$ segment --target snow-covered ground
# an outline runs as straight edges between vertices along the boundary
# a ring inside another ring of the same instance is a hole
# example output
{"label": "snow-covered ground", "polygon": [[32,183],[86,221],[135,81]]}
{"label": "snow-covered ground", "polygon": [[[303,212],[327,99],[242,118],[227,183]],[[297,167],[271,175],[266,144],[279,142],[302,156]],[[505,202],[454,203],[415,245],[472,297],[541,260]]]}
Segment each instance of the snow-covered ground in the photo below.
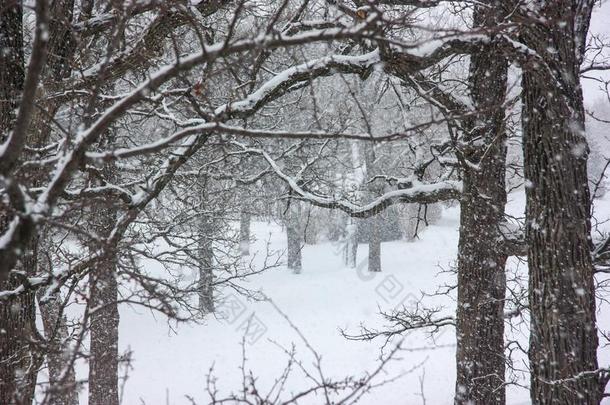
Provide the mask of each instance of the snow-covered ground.
{"label": "snow-covered ground", "polygon": [[[295,276],[282,266],[250,279],[244,286],[263,291],[301,332],[310,344],[322,357],[322,367],[326,377],[340,379],[348,375],[360,376],[378,365],[382,341],[364,342],[346,340],[339,331],[358,332],[361,321],[368,326],[380,326],[379,310],[390,309],[402,303],[409,305],[422,291],[433,292],[443,283],[454,283],[453,275],[438,272],[454,264],[457,249],[459,208],[455,207],[444,210],[442,221],[424,231],[419,241],[384,243],[382,247],[382,273],[368,274],[365,267],[361,270],[348,269],[343,265],[339,246],[332,243],[305,246],[303,253],[303,273]],[[122,404],[189,404],[191,396],[196,404],[207,404],[206,380],[212,366],[219,396],[241,388],[242,341],[245,335],[245,368],[256,375],[259,391],[265,392],[280,375],[289,358],[279,346],[289,349],[294,343],[297,356],[310,371],[315,372],[310,351],[288,321],[268,302],[252,302],[225,290],[225,303],[220,309],[227,319],[208,318],[204,324],[168,325],[166,320],[141,308],[123,307],[121,311],[120,346],[122,351],[132,350],[133,361],[122,395]],[[362,398],[361,404],[423,404],[422,394],[428,404],[452,404],[455,373],[455,341],[453,328],[449,327],[433,340],[423,331],[409,334],[397,359],[388,365],[377,381],[404,374],[401,378],[377,388]],[[251,250],[263,249],[268,239],[273,249],[285,249],[285,234],[278,225],[257,222],[253,228],[258,240]],[[528,404],[528,392],[523,388],[509,387],[508,404]],[[310,384],[297,369],[288,382],[285,396]],[[455,307],[453,297],[429,298],[426,303],[446,306],[445,313],[452,314]],[[523,212],[523,195],[510,194],[509,212],[519,215]],[[609,310],[603,307],[599,317],[604,327],[610,328]],[[609,364],[610,353],[600,351],[600,364]],[[606,198],[598,207],[610,213],[610,197]],[[360,263],[366,256],[366,245],[360,245],[358,254]],[[299,403],[321,404],[321,397],[312,397]],[[83,365],[77,372],[81,378],[86,378],[87,368]],[[86,394],[81,391],[81,403],[86,404]],[[243,333],[251,318],[249,334]],[[520,383],[527,384],[525,375]]]}

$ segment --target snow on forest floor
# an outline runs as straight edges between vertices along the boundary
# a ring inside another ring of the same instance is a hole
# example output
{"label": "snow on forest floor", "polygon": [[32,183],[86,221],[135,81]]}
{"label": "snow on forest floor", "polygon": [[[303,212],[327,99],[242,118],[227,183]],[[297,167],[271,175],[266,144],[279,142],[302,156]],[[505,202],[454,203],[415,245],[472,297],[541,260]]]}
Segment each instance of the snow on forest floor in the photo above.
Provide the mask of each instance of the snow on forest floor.
{"label": "snow on forest floor", "polygon": [[[422,232],[421,240],[388,242],[382,245],[382,272],[373,275],[343,266],[339,245],[330,242],[304,246],[302,274],[294,275],[282,266],[251,278],[243,285],[251,290],[261,289],[303,334],[311,345],[322,357],[322,368],[327,378],[359,377],[379,364],[381,340],[371,342],[349,341],[341,336],[340,329],[357,334],[361,321],[368,326],[381,326],[379,310],[388,310],[402,303],[408,305],[424,291],[432,294],[442,283],[453,284],[454,276],[439,272],[455,262],[458,239],[459,208],[445,209],[441,221]],[[315,372],[312,355],[297,333],[269,302],[251,302],[226,290],[223,310],[228,319],[220,320],[211,317],[202,324],[170,324],[163,317],[138,307],[122,306],[120,323],[120,350],[132,350],[132,362],[122,395],[122,404],[188,404],[190,396],[196,404],[207,404],[206,380],[212,366],[219,397],[241,388],[242,341],[247,320],[252,318],[250,332],[245,337],[246,368],[256,376],[259,392],[265,392],[282,372],[289,358],[278,345],[289,349],[294,343],[297,356],[311,372]],[[361,404],[423,404],[422,394],[428,404],[452,404],[455,374],[455,344],[454,330],[451,326],[433,340],[423,330],[407,335],[397,360],[388,364],[377,382],[405,373],[400,379],[377,388],[362,398]],[[257,239],[250,251],[264,250],[267,240],[273,250],[285,250],[285,232],[276,224],[254,223],[253,230]],[[300,371],[294,370],[287,384],[285,397],[309,385]],[[529,404],[527,390],[513,386],[508,389],[508,404]],[[453,314],[455,308],[454,297],[435,297],[425,301],[429,304],[444,305],[446,314]],[[510,194],[509,212],[519,216],[523,213],[523,194]],[[604,328],[610,328],[610,311],[604,306],[598,316]],[[610,214],[610,195],[606,197],[597,210]],[[360,245],[358,253],[359,263],[367,257],[366,245]],[[610,353],[600,351],[600,364],[609,364]],[[303,404],[322,404],[322,397],[312,397]],[[76,370],[80,378],[86,378],[87,370],[84,364]],[[515,366],[525,369],[525,358],[521,357]],[[86,404],[86,393],[81,391],[81,404]],[[523,374],[519,383],[528,384]],[[514,268],[516,260],[508,265]]]}

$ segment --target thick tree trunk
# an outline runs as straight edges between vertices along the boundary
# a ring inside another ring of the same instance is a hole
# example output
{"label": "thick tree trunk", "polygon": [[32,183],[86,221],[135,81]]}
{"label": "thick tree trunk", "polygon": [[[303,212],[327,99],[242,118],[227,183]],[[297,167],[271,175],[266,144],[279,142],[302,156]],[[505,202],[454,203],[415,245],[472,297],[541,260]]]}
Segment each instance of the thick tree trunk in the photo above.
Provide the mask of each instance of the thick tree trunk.
{"label": "thick tree trunk", "polygon": [[90,351],[89,374],[89,405],[118,405],[118,335],[119,315],[117,301],[117,284],[116,263],[114,257],[107,257],[97,263],[90,275],[90,301],[89,305],[92,310],[90,325]]}
{"label": "thick tree trunk", "polygon": [[[582,372],[597,370],[597,337],[593,275],[594,271],[590,253],[590,212],[586,165],[587,159],[587,147],[583,132],[583,110],[581,100],[571,100],[578,106],[570,106],[565,101],[566,96],[558,93],[557,89],[547,86],[553,79],[538,72],[525,72],[523,80],[524,96],[524,137],[525,175],[528,182],[526,206],[529,274],[529,299],[531,314],[530,346],[531,384],[532,401],[536,404],[597,404],[601,401],[599,379],[595,374],[576,378]],[[541,101],[550,96],[552,98],[544,109],[540,109]],[[558,380],[568,380],[559,385]]]}
{"label": "thick tree trunk", "polygon": [[[0,303],[0,404],[32,403],[37,373],[41,359],[32,345],[38,340],[38,336],[35,323],[35,302],[34,292],[23,294],[9,302]],[[0,7],[0,88],[0,142],[4,142],[9,133],[13,128],[16,112],[19,107],[19,99],[23,88],[25,76],[24,71],[23,37],[22,28],[22,5],[18,1]],[[28,276],[36,265],[36,243],[30,243],[21,261],[22,268]],[[6,232],[13,214],[0,200],[0,234]],[[10,290],[21,284],[16,274],[10,274],[8,279],[0,279],[0,290]]]}
{"label": "thick tree trunk", "polygon": [[90,275],[90,301],[89,305],[92,310],[90,325],[90,351],[89,374],[89,405],[118,405],[118,333],[119,317],[117,301],[117,284],[116,265],[114,257],[107,257],[97,263]]}
{"label": "thick tree trunk", "polygon": [[[474,171],[464,176],[464,196],[461,203],[460,226],[460,235],[458,251],[458,291],[456,364],[457,368],[456,391],[455,404],[495,404],[505,404],[504,378],[505,370],[504,347],[504,318],[503,314],[506,284],[505,271],[506,256],[498,250],[500,237],[498,228],[503,216],[503,210],[506,197],[503,186],[496,181],[497,177],[484,170],[480,172]],[[498,162],[490,165],[495,167],[497,175],[503,173],[503,162],[498,155]],[[497,151],[499,156],[504,152]]]}
{"label": "thick tree trunk", "polygon": [[[586,169],[588,149],[584,135],[584,112],[577,70],[572,69],[573,79],[564,81],[564,93],[553,84],[555,79],[541,71],[525,71],[523,76],[525,177],[527,182],[526,229],[528,242],[529,286],[529,302],[531,314],[530,347],[531,395],[533,404],[599,404],[603,390],[598,374],[580,374],[595,371],[598,366],[596,352],[598,345],[593,278],[594,271],[590,253],[590,203]],[[567,53],[575,51],[572,47]]]}
{"label": "thick tree trunk", "polygon": [[[463,171],[463,196],[461,201],[460,232],[458,251],[458,280],[457,337],[456,363],[457,369],[455,404],[474,405],[500,405],[505,403],[504,312],[506,281],[505,270],[506,254],[502,251],[500,225],[503,221],[506,201],[505,180],[506,144],[504,103],[506,94],[508,64],[496,45],[492,43],[471,56],[470,75],[471,95],[476,108],[480,111],[476,121],[478,125],[471,135],[473,140],[480,136],[483,142],[464,151],[464,157],[479,166],[466,166]],[[492,8],[476,7],[474,17],[476,26],[493,25],[496,5],[490,4]]]}
{"label": "thick tree trunk", "polygon": [[0,53],[0,93],[0,141],[4,142],[8,133],[13,127],[16,114],[15,113],[19,106],[19,100],[23,87],[25,78],[24,67],[23,41],[22,24],[22,7],[19,2],[13,2],[13,5],[3,5],[0,9],[0,49],[3,49]]}
{"label": "thick tree trunk", "polygon": [[287,239],[287,267],[296,274],[300,274],[302,269],[302,256],[301,252],[303,247],[303,231],[301,225],[301,205],[297,200],[292,200],[288,209],[288,218],[286,219]]}
{"label": "thick tree trunk", "polygon": [[[89,405],[119,405],[118,386],[118,332],[119,322],[118,299],[117,264],[116,252],[111,251],[95,263],[89,274],[90,291],[89,308],[91,310],[90,331],[89,391]],[[102,237],[107,237],[114,227],[116,217],[116,211],[113,207],[101,206],[92,212],[92,227],[95,232]],[[110,179],[114,178],[113,173],[109,171],[108,175]],[[97,250],[97,246],[92,246],[93,250]]]}
{"label": "thick tree trunk", "polygon": [[[37,374],[43,358],[35,344],[40,341],[36,325],[35,296],[34,292],[27,292],[9,301],[0,303],[0,404],[31,404],[33,400]],[[35,261],[35,253],[31,248],[36,246],[29,243],[27,252],[22,256],[21,265],[25,268],[30,268],[30,263]],[[11,273],[9,280],[0,282],[0,290],[11,289],[21,285],[19,278]]]}
{"label": "thick tree trunk", "polygon": [[590,250],[590,199],[587,174],[588,148],[584,134],[584,110],[579,75],[590,16],[592,2],[560,1],[546,1],[538,5],[539,19],[521,30],[521,40],[545,58],[546,64],[525,66],[523,74],[523,131],[524,171],[526,182],[526,236],[528,241],[530,336],[531,399],[534,404],[599,404],[605,385],[597,371],[597,337],[593,272]]}

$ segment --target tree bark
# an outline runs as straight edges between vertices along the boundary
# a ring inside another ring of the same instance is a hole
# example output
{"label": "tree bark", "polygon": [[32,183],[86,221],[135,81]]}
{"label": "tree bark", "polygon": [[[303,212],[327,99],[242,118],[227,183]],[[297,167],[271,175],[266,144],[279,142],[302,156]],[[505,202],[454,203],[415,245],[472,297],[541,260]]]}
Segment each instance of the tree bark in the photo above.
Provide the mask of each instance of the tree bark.
{"label": "tree bark", "polygon": [[522,30],[522,40],[541,55],[546,55],[546,66],[525,66],[523,74],[523,142],[526,185],[526,236],[528,241],[530,332],[531,399],[533,404],[600,404],[605,384],[598,373],[597,348],[598,344],[590,232],[590,199],[587,175],[588,148],[584,134],[584,110],[579,75],[590,14],[574,1],[548,1],[541,5],[539,22]]}
{"label": "tree bark", "polygon": [[249,256],[250,239],[250,235],[251,215],[250,213],[242,209],[240,216],[240,251],[242,256]]}
{"label": "tree bark", "polygon": [[[481,172],[474,171],[464,176],[464,196],[461,202],[460,225],[460,234],[458,250],[458,280],[457,337],[456,363],[457,371],[455,404],[505,404],[504,378],[505,374],[504,343],[504,316],[503,312],[506,286],[505,267],[506,255],[497,249],[499,237],[498,226],[503,216],[503,209],[506,199],[503,184],[499,185],[495,177],[485,170]],[[497,172],[503,173],[500,159],[501,151],[496,151],[498,159]],[[495,162],[488,166],[496,166]]]}
{"label": "tree bark", "polygon": [[22,7],[19,2],[13,2],[13,4],[3,6],[0,10],[0,47],[3,51],[0,55],[0,89],[0,141],[4,142],[8,133],[13,127],[16,116],[16,111],[19,106],[19,99],[25,81],[23,43],[22,20]]}
{"label": "tree bark", "polygon": [[[214,254],[213,241],[218,232],[215,225],[213,214],[209,213],[204,213],[197,219],[198,245],[197,253],[198,257],[199,276],[198,283],[198,304],[201,314],[206,314],[214,312],[215,308],[214,295]],[[202,207],[209,207],[214,204],[210,199],[210,188],[212,184],[210,178],[206,176],[201,176],[198,183]]]}
{"label": "tree bark", "polygon": [[[119,363],[118,344],[119,311],[118,306],[117,252],[109,249],[104,256],[97,261],[89,273],[90,292],[89,307],[91,312],[90,323],[89,395],[89,405],[119,405],[118,384],[118,367]],[[105,201],[101,201],[97,207],[93,206],[91,222],[91,228],[98,235],[103,238],[107,237],[113,229],[116,221],[116,209]],[[107,168],[105,174],[108,182],[114,182],[117,176],[114,168]],[[112,144],[112,134],[108,133],[107,143]],[[91,250],[96,250],[99,246],[92,246]]]}
{"label": "tree bark", "polygon": [[214,277],[213,272],[214,262],[213,264],[214,254],[212,244],[212,239],[213,231],[210,226],[210,222],[208,218],[201,218],[199,226],[198,256],[199,262],[199,280],[198,284],[199,304],[199,308],[202,314],[212,313],[215,309],[214,301],[213,286]]}
{"label": "tree bark", "polygon": [[[37,344],[40,340],[36,326],[35,295],[32,290],[0,305],[0,404],[29,404],[33,401],[37,374],[43,359]],[[21,280],[12,273],[7,281],[0,282],[0,290],[9,290],[21,285]],[[22,256],[21,263],[26,269],[30,263],[37,252],[31,250],[32,245],[28,243],[28,251]]]}
{"label": "tree bark", "polygon": [[[505,180],[506,149],[505,114],[503,105],[506,95],[508,64],[497,45],[492,42],[471,56],[469,82],[474,106],[478,110],[477,125],[465,140],[483,139],[479,144],[475,143],[463,152],[465,158],[476,165],[463,165],[463,196],[461,200],[460,231],[458,250],[458,289],[456,366],[457,370],[455,404],[466,405],[500,405],[505,403],[504,304],[506,285],[505,267],[506,255],[501,248],[500,225],[503,221],[506,201]],[[497,5],[491,4],[475,7],[474,19],[475,26],[491,26],[496,20]]]}
{"label": "tree bark", "polygon": [[382,219],[377,216],[374,216],[368,219],[371,227],[370,230],[369,251],[368,254],[368,272],[381,272],[381,223]]}
{"label": "tree bark", "polygon": [[[597,370],[597,337],[593,275],[594,271],[590,254],[589,190],[587,186],[586,151],[580,156],[573,156],[574,148],[586,148],[586,142],[581,133],[570,128],[584,121],[573,116],[567,103],[560,102],[547,108],[545,112],[538,111],[539,102],[551,89],[540,81],[552,79],[533,73],[524,73],[523,83],[525,100],[524,150],[526,178],[531,186],[527,188],[526,225],[530,279],[529,284],[529,298],[531,314],[530,363],[532,370],[532,402],[538,404],[597,404],[601,399],[599,395],[601,390],[595,375],[560,384],[548,384],[553,381],[574,378],[581,372]],[[556,94],[555,98],[564,98]]]}
{"label": "tree bark", "polygon": [[[38,339],[35,321],[35,305],[33,292],[28,292],[0,305],[0,404],[32,403],[37,372],[40,365],[41,358],[33,346]],[[22,21],[22,6],[19,1],[0,7],[0,67],[0,129],[0,142],[4,142],[13,128],[25,80]],[[35,266],[36,245],[29,242],[21,261],[21,264],[27,275],[31,275],[27,270]],[[0,235],[5,233],[14,214],[0,200]],[[0,279],[0,290],[10,290],[20,285],[22,281],[12,272],[7,279]]]}
{"label": "tree bark", "polygon": [[296,274],[300,274],[302,269],[302,255],[301,253],[303,245],[303,231],[301,225],[301,206],[299,202],[295,200],[291,200],[287,215],[289,216],[286,221],[287,235],[287,267]]}
{"label": "tree bark", "polygon": [[119,405],[118,388],[118,335],[119,315],[117,301],[117,289],[116,260],[114,256],[109,255],[96,263],[95,268],[90,273],[90,301],[89,306],[92,311],[90,325],[90,351],[89,374],[89,405]]}

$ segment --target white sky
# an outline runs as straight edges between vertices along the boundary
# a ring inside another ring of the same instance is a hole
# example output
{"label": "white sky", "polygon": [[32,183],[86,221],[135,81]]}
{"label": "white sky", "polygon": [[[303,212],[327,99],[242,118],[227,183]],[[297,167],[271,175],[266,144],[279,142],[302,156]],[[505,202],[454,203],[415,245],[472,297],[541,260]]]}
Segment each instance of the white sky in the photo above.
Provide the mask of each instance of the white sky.
{"label": "white sky", "polygon": [[[595,34],[601,34],[610,39],[610,0],[602,0],[602,4],[601,7],[596,7],[593,14],[590,29],[590,33]],[[589,104],[603,96],[600,90],[600,83],[590,80],[585,80],[582,81],[585,102]],[[610,72],[594,72],[590,74],[590,76],[603,77],[607,80],[610,80]],[[610,49],[605,53],[610,56]]]}

